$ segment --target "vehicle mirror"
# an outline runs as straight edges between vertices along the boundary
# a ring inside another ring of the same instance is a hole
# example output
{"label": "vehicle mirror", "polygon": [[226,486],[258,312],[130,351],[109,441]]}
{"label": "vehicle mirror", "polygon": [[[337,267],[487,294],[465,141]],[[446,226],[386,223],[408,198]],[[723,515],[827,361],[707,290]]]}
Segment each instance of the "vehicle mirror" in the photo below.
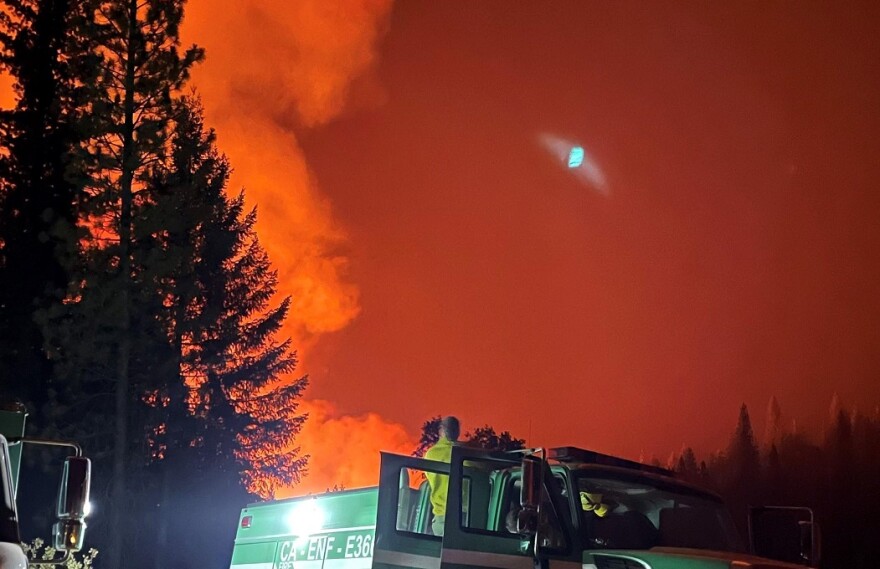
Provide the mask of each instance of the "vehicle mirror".
{"label": "vehicle mirror", "polygon": [[752,552],[757,555],[771,559],[815,567],[819,565],[820,551],[820,537],[818,524],[814,522],[812,510],[808,508],[764,506],[751,508],[749,514],[749,535]]}
{"label": "vehicle mirror", "polygon": [[81,549],[85,533],[86,525],[83,521],[74,519],[61,519],[53,525],[53,536],[54,546],[58,551],[67,552],[76,552]]}
{"label": "vehicle mirror", "polygon": [[525,456],[522,461],[522,481],[520,502],[523,510],[531,510],[536,511],[540,503],[542,484],[542,463],[540,459],[534,456]]}
{"label": "vehicle mirror", "polygon": [[59,521],[71,520],[82,522],[86,516],[90,490],[90,473],[91,467],[89,459],[81,457],[66,457],[58,495],[57,514]]}

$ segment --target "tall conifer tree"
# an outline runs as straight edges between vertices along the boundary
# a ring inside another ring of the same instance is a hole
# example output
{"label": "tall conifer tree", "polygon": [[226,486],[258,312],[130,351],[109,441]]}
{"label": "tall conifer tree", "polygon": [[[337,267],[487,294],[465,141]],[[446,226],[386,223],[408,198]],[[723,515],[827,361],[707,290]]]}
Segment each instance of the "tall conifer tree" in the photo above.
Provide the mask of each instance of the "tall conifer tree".
{"label": "tall conifer tree", "polygon": [[[151,424],[156,426],[150,437],[154,461],[150,468],[163,482],[158,499],[162,504],[157,550],[180,551],[172,545],[184,529],[189,543],[202,538],[207,547],[216,536],[192,529],[199,526],[192,512],[200,512],[218,495],[228,495],[230,488],[242,482],[250,493],[271,497],[277,487],[297,482],[307,460],[294,446],[294,438],[305,418],[296,414],[298,399],[308,380],[281,378],[295,370],[296,359],[289,342],[275,339],[290,306],[287,298],[272,306],[278,278],[255,234],[256,210],[246,211],[243,193],[229,198],[226,191],[230,168],[226,159],[216,150],[214,133],[204,126],[201,108],[196,98],[185,98],[177,103],[167,162],[154,170],[144,189],[145,203],[133,225],[136,246],[131,259],[143,270],[144,290],[152,293],[174,368],[174,379],[156,387]],[[181,529],[181,520],[191,520]],[[235,517],[232,509],[224,515]]]}
{"label": "tall conifer tree", "polygon": [[4,0],[0,12],[0,66],[13,77],[17,105],[11,110],[0,111],[0,239],[0,388],[5,398],[22,399],[32,415],[31,423],[50,431],[53,417],[43,416],[50,394],[61,387],[52,379],[53,369],[44,349],[44,335],[40,322],[66,295],[77,246],[77,206],[81,199],[87,173],[79,151],[81,143],[88,135],[88,123],[81,109],[85,94],[83,86],[94,82],[97,68],[91,49],[95,38],[90,35],[90,0]]}
{"label": "tall conifer tree", "polygon": [[[163,361],[163,353],[144,349],[159,345],[160,330],[151,314],[152,304],[138,302],[144,273],[131,262],[135,244],[132,224],[147,200],[142,191],[149,169],[163,162],[172,114],[172,97],[188,79],[190,67],[204,56],[201,49],[193,47],[180,51],[179,28],[184,13],[182,0],[103,0],[96,3],[94,31],[98,42],[94,53],[100,57],[100,73],[89,94],[88,104],[82,109],[95,119],[95,134],[86,147],[95,173],[88,186],[81,223],[90,233],[79,289],[69,297],[68,328],[58,338],[58,357],[67,362],[70,369],[92,374],[115,394],[113,408],[111,511],[114,529],[124,527],[124,512],[131,497],[127,486],[128,470],[137,469],[144,439],[144,407],[142,403],[145,392],[158,381],[154,361]],[[106,558],[110,567],[122,567],[124,547],[116,530]],[[89,334],[92,342],[81,342]]]}

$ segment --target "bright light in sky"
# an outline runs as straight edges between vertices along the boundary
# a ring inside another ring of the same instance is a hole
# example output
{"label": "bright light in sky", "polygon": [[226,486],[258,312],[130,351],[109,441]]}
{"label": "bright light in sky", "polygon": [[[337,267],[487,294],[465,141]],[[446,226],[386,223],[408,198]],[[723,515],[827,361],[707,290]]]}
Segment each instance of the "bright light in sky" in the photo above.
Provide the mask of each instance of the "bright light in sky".
{"label": "bright light in sky", "polygon": [[539,139],[542,145],[553,157],[566,166],[571,173],[582,182],[589,187],[603,195],[609,195],[610,189],[604,173],[595,160],[587,151],[584,146],[551,134],[542,134]]}
{"label": "bright light in sky", "polygon": [[576,168],[582,165],[584,160],[584,150],[581,146],[576,146],[571,149],[569,154],[568,161],[568,166],[571,170],[571,168]]}

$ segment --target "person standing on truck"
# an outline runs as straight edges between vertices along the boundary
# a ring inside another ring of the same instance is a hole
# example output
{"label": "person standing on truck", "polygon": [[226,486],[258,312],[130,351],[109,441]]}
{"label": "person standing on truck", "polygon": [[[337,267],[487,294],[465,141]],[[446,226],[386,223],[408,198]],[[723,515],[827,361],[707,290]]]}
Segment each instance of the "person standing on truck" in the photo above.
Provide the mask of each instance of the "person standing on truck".
{"label": "person standing on truck", "polygon": [[[434,535],[443,537],[449,479],[449,475],[425,472],[431,490],[430,497],[433,513],[432,530]],[[439,428],[439,438],[436,444],[426,451],[424,458],[437,461],[450,463],[452,448],[456,443],[460,434],[460,422],[455,416],[447,416],[441,420]]]}

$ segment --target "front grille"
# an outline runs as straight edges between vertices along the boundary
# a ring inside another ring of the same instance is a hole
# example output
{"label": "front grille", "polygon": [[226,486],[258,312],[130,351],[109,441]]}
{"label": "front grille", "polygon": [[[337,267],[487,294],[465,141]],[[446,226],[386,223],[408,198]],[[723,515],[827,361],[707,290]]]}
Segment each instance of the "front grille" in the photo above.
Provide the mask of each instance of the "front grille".
{"label": "front grille", "polygon": [[629,558],[606,555],[595,555],[593,556],[597,569],[647,569],[647,566],[642,562]]}

